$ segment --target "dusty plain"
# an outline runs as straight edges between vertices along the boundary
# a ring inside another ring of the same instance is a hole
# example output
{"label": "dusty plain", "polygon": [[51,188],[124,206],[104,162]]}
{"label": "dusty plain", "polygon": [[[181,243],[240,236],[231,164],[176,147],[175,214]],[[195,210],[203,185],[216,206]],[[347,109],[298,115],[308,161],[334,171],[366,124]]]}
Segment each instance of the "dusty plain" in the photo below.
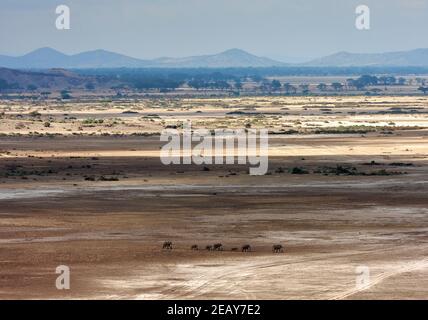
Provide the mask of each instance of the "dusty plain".
{"label": "dusty plain", "polygon": [[[428,98],[422,96],[388,97],[269,97],[206,99],[151,99],[108,101],[0,101],[0,299],[183,299],[428,299]],[[191,120],[193,128],[268,128],[271,133],[269,141],[269,173],[264,176],[249,176],[244,165],[164,166],[159,160],[159,132],[167,127],[179,126],[183,120]],[[66,264],[71,270],[71,290],[57,290],[55,267]],[[364,288],[356,287],[356,267],[369,267],[371,280]],[[219,242],[225,246],[223,251],[206,251],[204,246]],[[230,250],[249,243],[254,250],[247,253]],[[284,253],[273,254],[272,244],[283,244]],[[174,250],[162,250],[163,241],[173,241]],[[189,250],[196,243],[201,250]]]}

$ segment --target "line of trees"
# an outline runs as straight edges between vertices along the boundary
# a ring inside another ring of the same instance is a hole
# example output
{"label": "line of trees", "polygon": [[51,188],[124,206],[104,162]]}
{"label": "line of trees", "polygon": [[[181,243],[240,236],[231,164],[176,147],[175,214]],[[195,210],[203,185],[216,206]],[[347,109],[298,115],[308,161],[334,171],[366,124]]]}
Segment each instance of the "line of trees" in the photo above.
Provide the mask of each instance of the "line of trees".
{"label": "line of trees", "polygon": [[428,91],[428,87],[424,87],[422,86],[417,89],[422,92],[424,93],[422,94],[426,94]]}
{"label": "line of trees", "polygon": [[[361,91],[370,86],[390,86],[411,84],[417,82],[422,88],[426,87],[424,78],[420,77],[408,81],[402,77],[396,77],[391,75],[377,76],[368,73],[358,77],[341,82],[337,81],[329,84],[325,83],[321,83],[316,85],[284,83],[277,79],[267,79],[273,75],[280,76],[286,71],[278,69],[260,69],[254,68],[234,69],[134,69],[118,70],[116,69],[99,71],[95,70],[86,71],[88,74],[97,78],[103,77],[112,80],[119,80],[125,88],[133,88],[139,90],[151,89],[168,90],[173,90],[179,87],[189,87],[198,90],[202,90],[206,89],[213,90],[242,91],[245,87],[249,90],[277,93],[294,94],[298,93],[307,94],[313,91],[319,91],[323,92],[328,91],[340,92],[346,90],[356,90]],[[358,71],[364,72],[364,68],[350,69],[348,74],[353,74]],[[333,75],[336,73],[332,72],[322,74],[325,75]],[[385,71],[386,75],[388,70],[376,69],[380,72]],[[86,89],[91,89],[88,85]],[[341,70],[342,73],[347,70]],[[368,71],[372,71],[369,67]]]}
{"label": "line of trees", "polygon": [[363,75],[356,79],[348,79],[346,84],[350,87],[354,87],[358,90],[362,90],[366,88],[368,86],[383,85],[387,86],[398,85],[405,85],[406,83],[406,79],[402,77],[397,78],[393,76],[380,76],[380,77],[369,75]]}

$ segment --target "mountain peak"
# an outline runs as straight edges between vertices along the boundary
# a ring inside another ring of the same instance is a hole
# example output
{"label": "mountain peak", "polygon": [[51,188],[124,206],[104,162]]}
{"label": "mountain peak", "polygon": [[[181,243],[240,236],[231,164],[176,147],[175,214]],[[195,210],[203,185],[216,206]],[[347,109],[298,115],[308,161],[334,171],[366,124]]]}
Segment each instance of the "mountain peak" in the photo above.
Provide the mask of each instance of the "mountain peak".
{"label": "mountain peak", "polygon": [[54,49],[48,47],[44,47],[31,52],[21,57],[0,57],[0,66],[12,68],[22,68],[26,69],[31,68],[41,69],[60,68],[70,69],[89,68],[138,68],[155,67],[160,68],[164,67],[175,68],[226,68],[249,67],[264,67],[281,66],[283,63],[266,58],[257,56],[240,49],[235,48],[213,55],[196,56],[180,58],[169,58],[149,60],[143,60],[134,58],[121,54],[100,49],[96,50],[88,51],[72,55],[64,54]]}
{"label": "mountain peak", "polygon": [[30,52],[23,56],[24,57],[41,57],[62,56],[66,56],[65,54],[59,51],[49,47],[43,47],[41,48],[40,48]]}
{"label": "mountain peak", "polygon": [[229,49],[223,52],[224,53],[242,54],[249,54],[249,53],[241,49],[237,48],[232,48],[230,49]]}
{"label": "mountain peak", "polygon": [[255,57],[254,55],[244,50],[236,48],[232,48],[232,49],[227,50],[219,54],[220,55],[231,56],[235,56],[237,57],[242,56],[251,57]]}
{"label": "mountain peak", "polygon": [[119,54],[109,51],[102,49],[94,49],[96,50],[92,50],[81,53],[82,54],[115,54],[119,55]]}
{"label": "mountain peak", "polygon": [[412,66],[428,66],[428,50],[426,49],[421,48],[408,51],[387,52],[381,53],[352,53],[343,51],[311,61],[303,65],[312,66],[334,66],[338,67],[373,66],[403,66],[407,67]]}

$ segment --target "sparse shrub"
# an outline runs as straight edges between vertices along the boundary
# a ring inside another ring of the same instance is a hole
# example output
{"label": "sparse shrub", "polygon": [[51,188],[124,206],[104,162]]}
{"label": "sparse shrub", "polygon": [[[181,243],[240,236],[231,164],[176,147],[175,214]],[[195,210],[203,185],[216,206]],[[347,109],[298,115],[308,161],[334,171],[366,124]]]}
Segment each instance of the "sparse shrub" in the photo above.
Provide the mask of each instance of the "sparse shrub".
{"label": "sparse shrub", "polygon": [[307,174],[310,173],[306,170],[302,168],[298,167],[293,167],[290,171],[291,174]]}
{"label": "sparse shrub", "polygon": [[97,180],[100,181],[118,181],[120,180],[116,177],[108,177],[102,176]]}
{"label": "sparse shrub", "polygon": [[102,119],[95,119],[89,118],[82,121],[83,126],[84,125],[90,125],[103,124],[104,122],[104,120]]}
{"label": "sparse shrub", "polygon": [[33,111],[28,114],[32,117],[39,117],[42,115],[40,113],[36,111]]}
{"label": "sparse shrub", "polygon": [[15,129],[20,130],[26,128],[25,124],[23,123],[18,123],[15,125]]}

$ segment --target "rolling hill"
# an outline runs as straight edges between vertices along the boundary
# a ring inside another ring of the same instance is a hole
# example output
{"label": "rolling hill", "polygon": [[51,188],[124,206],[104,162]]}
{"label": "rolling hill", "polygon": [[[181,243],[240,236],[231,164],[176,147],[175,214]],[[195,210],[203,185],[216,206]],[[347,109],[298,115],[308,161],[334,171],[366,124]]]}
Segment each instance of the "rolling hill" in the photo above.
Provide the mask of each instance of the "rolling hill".
{"label": "rolling hill", "polygon": [[372,66],[382,66],[405,67],[415,66],[420,67],[428,67],[428,49],[416,49],[409,51],[391,52],[370,54],[362,53],[357,53],[341,52],[321,58],[313,60],[302,65],[306,66],[337,67],[349,67]]}
{"label": "rolling hill", "polygon": [[67,55],[50,48],[41,48],[22,56],[17,57],[3,56],[0,55],[0,67],[19,69],[43,69],[58,68],[71,69],[102,68],[222,68],[245,67],[263,67],[282,66],[286,64],[269,59],[256,56],[242,50],[236,49],[232,49],[218,54],[178,58],[160,58],[152,60],[142,60],[103,50],[98,50],[85,52],[73,55]]}
{"label": "rolling hill", "polygon": [[44,71],[39,71],[17,70],[0,67],[0,92],[3,90],[10,90],[14,91],[18,90],[26,90],[32,87],[47,91],[54,90],[60,90],[74,88],[84,88],[86,85],[91,84],[95,85],[100,88],[107,88],[117,83],[117,82],[111,80],[105,81],[101,81],[95,77],[89,76],[84,76],[62,69],[51,69]]}
{"label": "rolling hill", "polygon": [[251,54],[245,51],[238,49],[231,49],[221,53],[212,55],[195,56],[182,58],[162,58],[153,60],[153,66],[158,67],[185,68],[228,68],[251,67],[262,67],[283,66],[287,64],[272,60],[268,58],[260,57]]}

